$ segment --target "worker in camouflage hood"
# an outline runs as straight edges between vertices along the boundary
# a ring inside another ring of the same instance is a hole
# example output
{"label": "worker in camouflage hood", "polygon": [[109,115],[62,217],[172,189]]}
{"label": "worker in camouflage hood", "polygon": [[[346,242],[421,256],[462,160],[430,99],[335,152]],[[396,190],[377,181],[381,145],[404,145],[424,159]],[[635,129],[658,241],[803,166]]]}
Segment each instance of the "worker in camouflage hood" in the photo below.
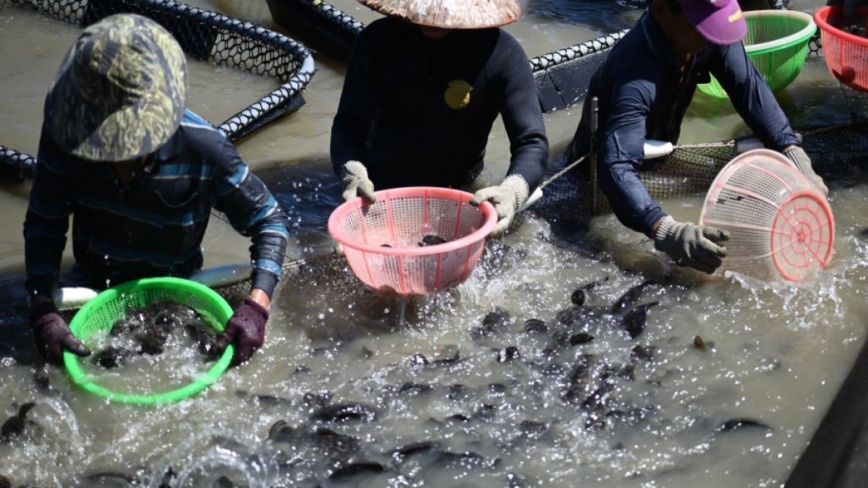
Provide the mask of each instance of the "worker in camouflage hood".
{"label": "worker in camouflage hood", "polygon": [[477,191],[470,203],[493,202],[500,218],[492,233],[496,235],[507,229],[516,211],[541,182],[548,157],[548,143],[529,61],[518,41],[499,27],[516,20],[522,10],[517,0],[359,0],[387,17],[372,22],[358,35],[350,53],[343,89],[332,129],[331,158],[348,200],[360,195],[373,202],[375,189],[415,186],[466,187],[482,172],[486,147],[493,123],[500,114],[509,138],[511,157],[506,176],[500,184]]}
{"label": "worker in camouflage hood", "polygon": [[233,314],[217,343],[218,352],[235,343],[235,364],[245,361],[263,344],[272,293],[279,279],[288,236],[282,209],[261,181],[253,174],[223,133],[186,108],[187,75],[185,55],[173,37],[157,23],[140,15],[113,15],[85,29],[64,58],[56,80],[46,97],[35,179],[24,224],[26,281],[31,303],[30,321],[39,352],[52,361],[60,358],[64,347],[81,356],[91,352],[71,334],[52,299],[59,282],[59,270],[70,219],[73,215],[72,242],[74,284],[99,289],[140,278],[162,276],[187,277],[202,267],[201,245],[212,208],[224,212],[236,231],[251,238],[252,284],[249,296]]}

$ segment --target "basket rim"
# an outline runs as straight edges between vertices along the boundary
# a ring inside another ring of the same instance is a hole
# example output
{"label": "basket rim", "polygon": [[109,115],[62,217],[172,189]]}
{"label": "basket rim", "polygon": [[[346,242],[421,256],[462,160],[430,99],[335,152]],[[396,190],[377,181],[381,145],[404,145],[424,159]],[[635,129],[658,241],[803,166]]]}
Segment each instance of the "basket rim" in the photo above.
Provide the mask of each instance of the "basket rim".
{"label": "basket rim", "polygon": [[[868,38],[864,38],[844,31],[830,24],[827,19],[833,13],[841,10],[841,6],[824,6],[815,11],[813,17],[815,22],[821,30],[823,34],[840,38],[849,43],[862,47],[868,47]],[[859,7],[855,10],[862,14],[868,14],[868,7]]]}
{"label": "basket rim", "polygon": [[[68,350],[64,350],[63,357],[64,366],[73,383],[88,392],[115,402],[142,405],[150,405],[176,402],[191,397],[216,381],[227,369],[234,354],[234,347],[231,343],[212,367],[195,378],[188,384],[165,392],[154,394],[138,394],[117,392],[91,381],[81,368],[79,362],[86,358],[80,358]],[[217,317],[224,322],[231,317],[233,310],[226,300],[215,291],[205,285],[188,279],[173,277],[155,277],[135,280],[123,283],[105,290],[89,301],[78,311],[70,322],[70,331],[81,340],[87,339],[77,335],[79,328],[92,311],[106,303],[134,290],[142,289],[165,288],[167,284],[174,288],[181,288],[187,291],[207,296],[215,301],[219,313],[225,317]],[[226,323],[218,323],[217,333],[221,331]]]}
{"label": "basket rim", "polygon": [[745,50],[748,55],[758,55],[765,54],[773,50],[785,47],[791,47],[806,41],[813,35],[817,28],[814,18],[808,13],[792,10],[785,10],[772,9],[768,10],[750,11],[744,13],[746,20],[755,17],[760,19],[765,18],[787,18],[794,17],[806,21],[806,26],[800,30],[787,36],[771,41],[755,44],[745,45]]}
{"label": "basket rim", "polygon": [[[342,245],[351,249],[373,254],[389,256],[421,256],[441,254],[464,248],[485,239],[498,222],[498,215],[493,205],[486,200],[478,207],[485,217],[485,221],[481,227],[470,234],[461,238],[441,244],[422,247],[391,248],[361,243],[347,238],[341,230],[340,225],[341,220],[352,212],[368,205],[361,196],[342,204],[333,211],[328,220],[328,230],[333,239]],[[379,202],[382,197],[386,199],[423,196],[444,198],[456,200],[463,204],[469,202],[474,194],[464,191],[450,188],[417,186],[383,190],[375,192],[375,196]]]}

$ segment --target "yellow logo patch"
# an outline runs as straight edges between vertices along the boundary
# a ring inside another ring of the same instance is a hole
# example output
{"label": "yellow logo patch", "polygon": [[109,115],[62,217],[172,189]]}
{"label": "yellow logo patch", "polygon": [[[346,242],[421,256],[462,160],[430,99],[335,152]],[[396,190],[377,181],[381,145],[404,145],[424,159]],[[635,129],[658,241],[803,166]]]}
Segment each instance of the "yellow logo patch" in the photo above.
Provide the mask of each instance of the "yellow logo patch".
{"label": "yellow logo patch", "polygon": [[465,108],[470,102],[470,92],[472,91],[472,87],[468,82],[461,80],[453,80],[448,82],[448,86],[444,94],[445,103],[452,109],[457,110]]}
{"label": "yellow logo patch", "polygon": [[731,23],[736,21],[742,17],[742,11],[739,9],[728,17],[728,21]]}

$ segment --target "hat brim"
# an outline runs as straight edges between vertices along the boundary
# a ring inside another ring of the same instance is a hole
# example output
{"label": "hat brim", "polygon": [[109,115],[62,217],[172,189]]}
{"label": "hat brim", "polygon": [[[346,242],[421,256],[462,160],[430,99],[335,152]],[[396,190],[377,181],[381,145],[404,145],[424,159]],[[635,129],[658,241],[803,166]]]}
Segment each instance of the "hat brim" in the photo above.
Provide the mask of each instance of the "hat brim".
{"label": "hat brim", "polygon": [[432,0],[427,2],[420,2],[416,0],[357,0],[361,3],[384,15],[399,17],[418,25],[448,29],[474,29],[498,27],[514,22],[520,17],[522,9],[518,0],[490,0],[461,2]]}
{"label": "hat brim", "polygon": [[[172,37],[158,40],[163,49],[160,61],[164,67],[152,84],[151,89],[131,103],[114,107],[90,103],[84,99],[75,82],[73,63],[76,46],[70,49],[61,66],[57,80],[47,95],[44,110],[44,125],[49,136],[63,151],[87,160],[106,162],[122,161],[152,153],[166,143],[179,127],[186,108],[186,57]],[[160,33],[159,37],[167,37],[169,33]]]}
{"label": "hat brim", "polygon": [[747,25],[738,1],[732,0],[723,8],[717,9],[705,2],[691,2],[690,7],[684,9],[689,19],[703,37],[710,43],[720,45],[727,45],[741,42],[747,34]]}

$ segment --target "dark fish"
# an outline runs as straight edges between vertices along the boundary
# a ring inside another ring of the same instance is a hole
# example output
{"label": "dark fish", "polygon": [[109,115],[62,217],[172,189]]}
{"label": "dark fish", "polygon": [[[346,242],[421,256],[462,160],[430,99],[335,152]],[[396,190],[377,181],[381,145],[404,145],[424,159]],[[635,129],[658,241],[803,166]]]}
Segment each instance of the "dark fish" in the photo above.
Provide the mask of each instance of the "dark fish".
{"label": "dark fish", "polygon": [[110,472],[101,472],[89,474],[83,477],[82,484],[77,485],[82,488],[92,487],[107,488],[122,488],[139,486],[140,480],[136,477],[125,473],[109,471]]}
{"label": "dark fish", "polygon": [[521,356],[520,352],[517,347],[513,346],[508,347],[503,349],[494,349],[496,356],[497,362],[501,363],[510,361],[517,358],[520,358]]}
{"label": "dark fish", "polygon": [[420,354],[414,354],[410,359],[411,366],[422,366],[430,364],[428,360],[424,355]]}
{"label": "dark fish", "polygon": [[[583,306],[586,300],[586,292],[600,285],[601,281],[587,283],[582,285],[574,291],[571,295],[571,301],[574,305],[579,307]],[[607,275],[602,281],[608,281],[608,276]]]}
{"label": "dark fish", "polygon": [[406,459],[417,454],[428,452],[440,448],[440,444],[435,441],[424,441],[407,445],[394,450],[390,453],[390,457],[397,463],[400,464]]}
{"label": "dark fish", "polygon": [[188,323],[184,325],[184,329],[187,335],[192,341],[196,343],[199,353],[206,356],[214,354],[214,346],[216,342],[217,334],[213,329],[203,322],[199,322],[197,323]]}
{"label": "dark fish", "polygon": [[547,333],[548,328],[544,321],[538,319],[532,318],[525,321],[524,328],[525,332],[530,335],[539,335]]}
{"label": "dark fish", "polygon": [[343,466],[333,471],[329,477],[329,479],[335,480],[344,479],[355,476],[367,474],[378,474],[384,472],[385,469],[383,465],[375,462],[355,462]]}
{"label": "dark fish", "polygon": [[647,312],[650,308],[659,304],[656,300],[655,302],[639,305],[629,310],[623,317],[621,321],[621,326],[629,335],[631,339],[634,339],[640,335],[644,330],[647,324]]}
{"label": "dark fish", "polygon": [[620,297],[611,307],[609,311],[612,314],[619,314],[624,311],[633,307],[640,298],[642,293],[646,287],[657,284],[656,280],[647,280],[631,288]]}
{"label": "dark fish", "polygon": [[36,406],[36,403],[28,402],[20,406],[17,414],[7,419],[0,429],[0,443],[4,444],[8,444],[22,437],[27,427],[35,424],[26,418],[29,411]]}
{"label": "dark fish", "polygon": [[311,421],[342,423],[350,421],[357,421],[365,423],[375,421],[378,416],[377,411],[372,407],[366,405],[355,403],[344,403],[340,404],[329,405],[321,408],[314,412],[310,417]]}
{"label": "dark fish", "polygon": [[614,390],[615,386],[614,382],[607,378],[605,378],[597,388],[582,402],[581,407],[586,410],[595,411],[605,407],[610,393]]}
{"label": "dark fish", "polygon": [[4,475],[0,475],[0,488],[12,488],[12,484],[11,479]]}
{"label": "dark fish", "polygon": [[714,349],[715,343],[711,341],[706,342],[698,335],[694,337],[693,343],[694,347],[698,349],[705,350]]}
{"label": "dark fish", "polygon": [[319,449],[330,455],[345,456],[358,450],[361,442],[355,437],[338,433],[326,428],[318,428],[314,430],[307,426],[302,426],[294,428],[284,420],[279,420],[270,427],[267,439],[274,443],[280,443],[298,446],[306,446]]}
{"label": "dark fish", "polygon": [[572,328],[581,326],[598,319],[602,318],[607,310],[599,307],[582,307],[572,306],[559,311],[556,315],[558,322],[568,327]]}
{"label": "dark fish", "polygon": [[407,393],[411,395],[420,395],[429,393],[433,390],[433,386],[426,384],[422,384],[409,382],[405,382],[399,389],[399,392],[403,393]]}
{"label": "dark fish", "polygon": [[451,467],[462,467],[467,468],[484,466],[486,462],[485,457],[475,452],[469,451],[459,453],[455,453],[448,451],[436,451],[436,456],[434,464]]}
{"label": "dark fish", "polygon": [[766,430],[772,430],[772,428],[761,422],[750,419],[738,418],[729,420],[717,426],[714,430],[716,432],[728,432],[748,427],[753,428],[760,428]]}
{"label": "dark fish", "polygon": [[443,244],[449,241],[441,237],[432,234],[424,235],[419,244],[420,247],[424,247],[429,246]]}
{"label": "dark fish", "polygon": [[569,337],[569,342],[571,346],[590,343],[594,340],[594,337],[586,333],[580,333],[578,334],[574,334]]}
{"label": "dark fish", "polygon": [[308,392],[304,394],[302,401],[306,407],[315,407],[319,408],[324,407],[330,403],[332,396],[332,392],[322,392],[318,393]]}
{"label": "dark fish", "polygon": [[267,437],[271,442],[280,443],[287,443],[292,441],[296,430],[285,421],[282,419],[275,422],[270,428]]}
{"label": "dark fish", "polygon": [[269,407],[278,406],[292,406],[293,402],[288,399],[273,395],[263,394],[257,394],[251,393],[245,390],[236,390],[235,393],[236,397],[250,399],[256,402],[260,405]]}
{"label": "dark fish", "polygon": [[103,368],[110,369],[117,368],[125,365],[128,359],[136,355],[134,352],[130,350],[111,346],[94,355],[90,362]]}
{"label": "dark fish", "polygon": [[487,404],[483,404],[472,414],[472,419],[479,420],[487,421],[493,419],[498,408],[493,405]]}
{"label": "dark fish", "polygon": [[653,361],[654,353],[656,352],[656,348],[652,346],[647,347],[640,345],[635,345],[631,350],[631,355],[630,353],[631,360],[638,361]]}
{"label": "dark fish", "polygon": [[484,317],[482,321],[482,325],[487,328],[493,330],[503,330],[508,327],[512,320],[511,314],[505,310],[499,307],[496,307]]}
{"label": "dark fish", "polygon": [[587,355],[583,355],[579,360],[570,373],[568,380],[567,388],[563,395],[564,400],[568,403],[573,404],[577,404],[584,399],[580,399],[585,388],[587,379],[590,376],[591,356]]}
{"label": "dark fish", "polygon": [[215,482],[215,488],[239,488],[231,479],[224,475],[221,475]]}
{"label": "dark fish", "polygon": [[311,370],[309,366],[305,364],[299,364],[296,368],[291,375],[309,373]]}
{"label": "dark fish", "polygon": [[525,420],[520,423],[519,428],[522,434],[529,438],[533,439],[537,439],[543,435],[548,429],[548,427],[545,423],[537,421],[529,420]]}

